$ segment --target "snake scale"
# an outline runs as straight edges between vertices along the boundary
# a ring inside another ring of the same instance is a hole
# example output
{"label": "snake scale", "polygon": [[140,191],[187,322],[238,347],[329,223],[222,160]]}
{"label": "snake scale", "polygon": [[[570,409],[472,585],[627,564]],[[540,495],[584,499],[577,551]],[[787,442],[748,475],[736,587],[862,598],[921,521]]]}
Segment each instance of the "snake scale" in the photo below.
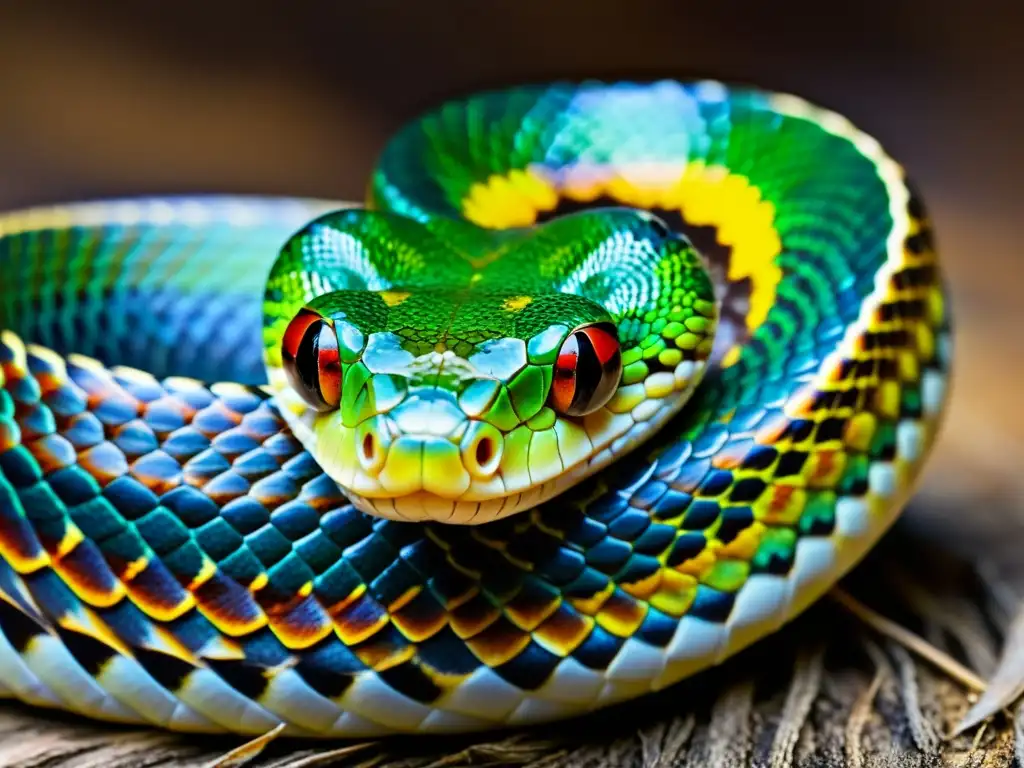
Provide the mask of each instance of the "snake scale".
{"label": "snake scale", "polygon": [[947,301],[925,210],[896,162],[845,118],[793,96],[712,82],[547,84],[484,92],[444,104],[403,127],[386,146],[372,176],[365,208],[322,200],[213,196],[116,200],[26,210],[0,217],[0,694],[101,719],[192,732],[264,733],[283,724],[295,736],[375,736],[389,733],[477,731],[569,717],[658,690],[724,659],[775,629],[815,601],[877,541],[905,503],[935,435],[946,400],[950,346]]}

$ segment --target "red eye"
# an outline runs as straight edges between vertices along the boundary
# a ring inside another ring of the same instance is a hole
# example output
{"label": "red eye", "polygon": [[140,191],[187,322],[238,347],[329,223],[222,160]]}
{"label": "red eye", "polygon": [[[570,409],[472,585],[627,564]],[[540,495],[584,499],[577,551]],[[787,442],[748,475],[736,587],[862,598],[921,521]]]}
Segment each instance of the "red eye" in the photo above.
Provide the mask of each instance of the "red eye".
{"label": "red eye", "polygon": [[303,308],[289,324],[282,339],[282,362],[290,385],[310,406],[319,411],[328,411],[337,407],[340,401],[341,371],[337,337],[332,323],[315,311]]}
{"label": "red eye", "polygon": [[609,323],[599,323],[577,329],[563,343],[555,363],[551,394],[551,402],[554,409],[568,416],[582,416],[596,411],[608,402],[618,387],[622,372],[621,354],[615,326]]}

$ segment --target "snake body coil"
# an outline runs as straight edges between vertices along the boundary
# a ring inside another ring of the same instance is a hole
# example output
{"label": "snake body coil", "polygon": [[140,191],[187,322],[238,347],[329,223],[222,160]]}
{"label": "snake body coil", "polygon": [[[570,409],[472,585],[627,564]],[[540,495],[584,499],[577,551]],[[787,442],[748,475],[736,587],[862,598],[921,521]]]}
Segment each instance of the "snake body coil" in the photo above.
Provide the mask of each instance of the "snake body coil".
{"label": "snake body coil", "polygon": [[111,720],[198,732],[264,733],[283,722],[299,736],[468,731],[563,718],[662,688],[728,657],[805,609],[868,550],[896,517],[928,452],[945,403],[950,344],[946,302],[925,214],[896,163],[845,119],[794,97],[709,83],[555,85],[482,94],[443,107],[404,128],[387,147],[372,180],[369,211],[318,200],[222,198],[132,200],[32,210],[0,217],[0,697]]}

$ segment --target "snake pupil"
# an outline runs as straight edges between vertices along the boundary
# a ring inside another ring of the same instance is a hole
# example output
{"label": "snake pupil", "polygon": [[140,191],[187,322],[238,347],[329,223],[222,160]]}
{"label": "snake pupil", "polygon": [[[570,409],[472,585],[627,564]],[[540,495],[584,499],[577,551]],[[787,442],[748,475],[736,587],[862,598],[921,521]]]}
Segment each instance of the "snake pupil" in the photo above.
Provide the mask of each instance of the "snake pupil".
{"label": "snake pupil", "polygon": [[571,334],[563,344],[556,360],[551,393],[552,406],[558,411],[568,416],[581,416],[594,412],[605,405],[617,389],[622,373],[621,353],[615,326],[609,323],[600,323],[578,329]]}
{"label": "snake pupil", "polygon": [[310,310],[304,309],[293,319],[285,333],[282,343],[282,362],[290,385],[309,405],[319,411],[327,411],[337,407],[340,400],[341,368],[337,338],[331,324],[320,315]]}

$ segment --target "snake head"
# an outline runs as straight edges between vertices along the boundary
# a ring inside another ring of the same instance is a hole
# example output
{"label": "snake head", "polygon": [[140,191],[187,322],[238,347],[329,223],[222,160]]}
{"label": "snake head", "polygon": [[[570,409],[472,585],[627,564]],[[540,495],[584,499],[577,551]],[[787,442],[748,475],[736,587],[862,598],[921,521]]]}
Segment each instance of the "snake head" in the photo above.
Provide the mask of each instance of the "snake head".
{"label": "snake head", "polygon": [[[337,250],[339,230],[367,260],[358,275],[403,272],[390,266],[396,253],[405,253],[405,275],[391,274],[379,282],[316,277],[326,285],[288,317],[268,370],[282,412],[298,438],[359,509],[376,516],[417,521],[481,523],[525,511],[578,482],[643,440],[680,407],[698,380],[712,345],[716,309],[711,286],[689,244],[643,219],[604,222],[606,234],[580,252],[562,253],[559,244],[581,242],[580,232],[560,232],[556,221],[536,233],[490,245],[501,253],[472,260],[453,247],[429,249],[434,255],[421,272],[409,268],[431,239],[406,220],[364,212],[354,218],[316,223],[298,235],[299,253],[320,253],[332,239]],[[385,224],[388,243],[412,244],[378,254],[365,247],[367,219]],[[648,238],[640,241],[644,257],[652,262],[641,272],[627,259],[616,266],[617,256],[629,257],[629,240],[623,232]],[[621,254],[607,249],[608,235],[619,237]],[[352,253],[333,261],[352,264]]]}

